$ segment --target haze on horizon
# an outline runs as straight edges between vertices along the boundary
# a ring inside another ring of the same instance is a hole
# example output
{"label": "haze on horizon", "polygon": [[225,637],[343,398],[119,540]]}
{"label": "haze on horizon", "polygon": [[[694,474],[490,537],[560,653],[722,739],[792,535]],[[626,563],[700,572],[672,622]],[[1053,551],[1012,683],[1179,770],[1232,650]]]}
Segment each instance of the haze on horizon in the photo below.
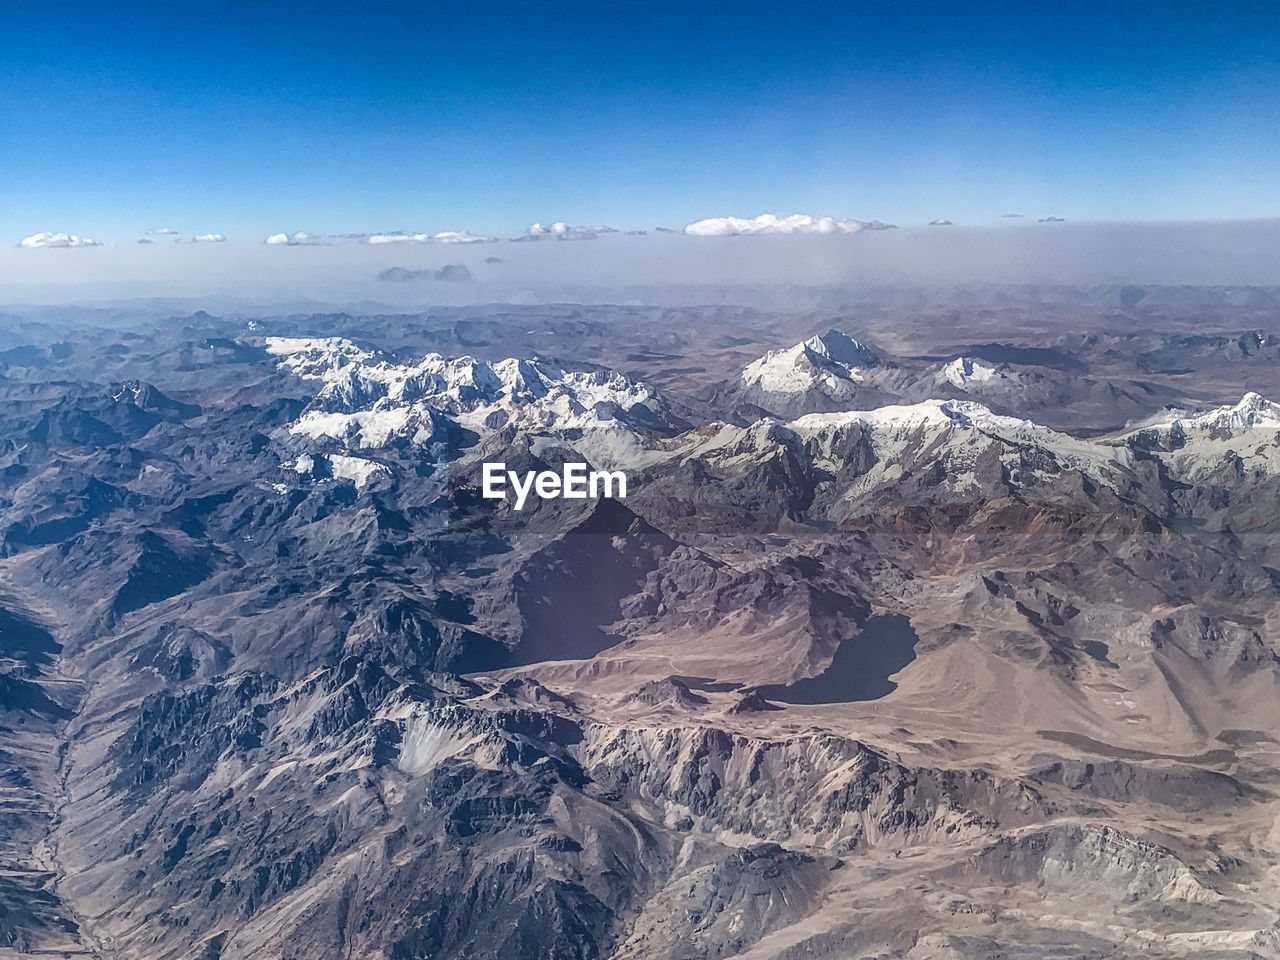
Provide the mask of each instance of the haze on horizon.
{"label": "haze on horizon", "polygon": [[[704,218],[789,215],[898,224],[901,233],[785,248],[773,273],[824,276],[865,269],[876,275],[884,252],[905,258],[882,271],[952,273],[966,257],[923,230],[1010,227],[1012,240],[985,233],[975,249],[996,258],[993,273],[1053,271],[1060,256],[1074,263],[1078,223],[1215,222],[1160,236],[1227,236],[1219,222],[1279,216],[1280,74],[1274,67],[1280,7],[1250,1],[1212,9],[1134,2],[1082,17],[1069,8],[925,3],[903,10],[868,4],[739,5],[732,14],[677,4],[501,4],[451,9],[397,2],[358,12],[342,4],[265,3],[249,8],[108,9],[77,1],[54,8],[12,5],[0,14],[8,95],[0,106],[0,171],[12,189],[0,214],[0,285],[177,280],[241,282],[281,268],[260,249],[265,238],[364,236],[386,231],[509,238],[561,220],[569,231],[607,226],[621,232],[681,227]],[[501,259],[590,273],[601,250],[520,251],[501,243]],[[1197,245],[1144,253],[1145,239],[1115,267],[1146,281],[1145,265],[1196,263]],[[46,233],[138,250],[104,256],[101,250],[12,251],[12,245]],[[356,251],[292,259],[355,275],[367,261],[402,266],[401,258]],[[609,253],[670,269],[662,244],[610,239]],[[703,247],[690,261],[714,272],[724,264],[753,263],[768,243],[746,254]],[[1092,244],[1102,262],[1116,257],[1135,235]],[[1020,228],[1061,230],[1063,250]],[[1238,277],[1257,278],[1242,240]]]}
{"label": "haze on horizon", "polygon": [[370,245],[358,242],[319,246],[269,246],[259,242],[49,249],[0,248],[0,305],[87,304],[166,298],[197,308],[224,309],[289,304],[342,308],[363,303],[394,307],[510,301],[628,302],[634,300],[703,302],[780,286],[900,285],[971,283],[1280,285],[1280,220],[1245,222],[1154,224],[1025,224],[997,227],[921,227],[831,236],[690,237],[681,234],[607,235],[583,242]]}

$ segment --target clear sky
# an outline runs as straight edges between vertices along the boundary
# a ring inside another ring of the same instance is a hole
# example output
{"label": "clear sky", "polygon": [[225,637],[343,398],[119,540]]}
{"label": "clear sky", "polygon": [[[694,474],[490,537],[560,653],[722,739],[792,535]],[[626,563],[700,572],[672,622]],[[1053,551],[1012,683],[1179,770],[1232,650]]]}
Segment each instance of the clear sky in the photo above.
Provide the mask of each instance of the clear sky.
{"label": "clear sky", "polygon": [[338,3],[73,3],[9,3],[0,8],[0,243],[38,231],[70,231],[125,244],[155,225],[255,238],[277,231],[467,230],[511,235],[536,220],[633,227],[676,226],[706,216],[801,212],[912,224],[943,216],[960,223],[997,222],[1003,212],[1084,220],[1244,218],[1280,215],[1280,3],[983,3],[736,2]]}

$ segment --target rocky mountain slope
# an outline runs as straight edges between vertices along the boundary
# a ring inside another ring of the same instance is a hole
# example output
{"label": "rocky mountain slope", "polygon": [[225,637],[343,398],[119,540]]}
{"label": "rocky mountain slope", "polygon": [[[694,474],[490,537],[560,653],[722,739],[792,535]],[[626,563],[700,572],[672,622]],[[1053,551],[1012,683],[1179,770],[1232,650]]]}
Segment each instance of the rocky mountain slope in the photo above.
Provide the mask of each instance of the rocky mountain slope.
{"label": "rocky mountain slope", "polygon": [[[0,954],[118,958],[677,958],[1280,957],[1280,710],[1277,407],[1220,372],[1230,362],[1269,377],[1263,340],[1227,330],[1211,345],[1178,331],[1067,329],[994,348],[984,317],[932,327],[932,342],[872,348],[877,337],[818,334],[771,353],[762,316],[614,313],[511,308],[409,317],[184,317],[124,330],[99,322],[74,341],[30,327],[0,369]],[[477,497],[479,464],[496,458],[525,470],[579,460],[629,471],[626,500],[540,500],[519,513]],[[627,351],[611,366],[596,335],[609,322]],[[718,346],[681,346],[714,318]],[[1162,373],[1176,354],[1192,373]],[[554,334],[533,350],[528,330]]]}

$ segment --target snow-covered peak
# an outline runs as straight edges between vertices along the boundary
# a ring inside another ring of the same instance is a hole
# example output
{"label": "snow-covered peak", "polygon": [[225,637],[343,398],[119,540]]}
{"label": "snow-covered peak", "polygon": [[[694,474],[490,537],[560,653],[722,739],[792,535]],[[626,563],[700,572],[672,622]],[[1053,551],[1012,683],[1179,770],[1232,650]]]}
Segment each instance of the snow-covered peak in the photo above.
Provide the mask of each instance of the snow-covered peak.
{"label": "snow-covered peak", "polygon": [[1233,437],[1255,429],[1274,430],[1280,428],[1280,405],[1266,399],[1256,392],[1248,392],[1235,405],[1226,405],[1197,416],[1177,419],[1173,422],[1185,436],[1204,435],[1219,438]]}
{"label": "snow-covered peak", "polygon": [[350,340],[336,337],[316,338],[266,337],[264,347],[269,354],[283,358],[281,364],[302,379],[321,380],[329,382],[340,378],[346,369],[355,364],[367,364],[373,359],[374,354],[359,347]]}
{"label": "snow-covered peak", "polygon": [[818,449],[836,449],[835,441],[853,429],[859,429],[883,463],[900,463],[919,458],[924,451],[933,450],[939,456],[962,464],[972,459],[977,451],[993,448],[1005,455],[1018,458],[1031,450],[1050,457],[1063,467],[1075,470],[1107,483],[1117,470],[1133,463],[1128,451],[1074,437],[1024,419],[996,414],[979,402],[933,399],[914,404],[884,406],[873,410],[810,414],[791,422],[788,427]]}
{"label": "snow-covered peak", "polygon": [[1247,392],[1238,403],[1221,406],[1198,414],[1180,410],[1173,410],[1156,420],[1143,425],[1119,438],[1123,440],[1166,441],[1180,446],[1189,441],[1226,441],[1245,438],[1258,430],[1270,435],[1280,428],[1280,405],[1268,400],[1255,392]]}
{"label": "snow-covered peak", "polygon": [[768,417],[746,427],[721,426],[713,432],[701,431],[688,435],[690,443],[670,447],[674,458],[706,460],[725,471],[752,467],[783,456],[812,464],[822,474],[839,479],[841,498],[856,499],[879,489],[887,489],[909,477],[912,482],[951,490],[963,496],[990,494],[1005,484],[1027,489],[1056,484],[1064,475],[1074,474],[1116,491],[1129,486],[1136,459],[1131,451],[1067,435],[1024,419],[996,414],[983,405],[972,401],[930,399],[919,403],[882,406],[876,409],[808,414],[787,422]]}
{"label": "snow-covered peak", "polygon": [[[335,440],[355,449],[379,448],[399,440],[423,445],[443,438],[451,422],[482,435],[509,427],[528,434],[552,436],[590,431],[631,434],[640,427],[661,427],[673,421],[664,399],[649,386],[612,371],[597,369],[570,369],[544,360],[513,358],[491,363],[471,357],[448,358],[434,353],[405,364],[341,338],[269,338],[266,348],[298,376],[323,383],[312,405],[290,429],[294,435]],[[609,441],[610,449],[636,448],[626,436]]]}
{"label": "snow-covered peak", "polygon": [[[856,425],[872,430],[895,434],[929,427],[946,428],[954,422],[948,411],[953,407],[963,406],[954,402],[932,399],[913,404],[890,405],[868,410],[808,414],[791,421],[788,427],[803,436],[814,436]],[[977,404],[964,404],[979,410],[987,410]]]}
{"label": "snow-covered peak", "polygon": [[1280,406],[1253,392],[1248,392],[1238,403],[1225,405],[1198,414],[1175,410],[1113,439],[1112,443],[1157,454],[1165,461],[1172,472],[1188,482],[1210,476],[1225,465],[1233,472],[1246,471],[1268,475],[1280,475]]}
{"label": "snow-covered peak", "polygon": [[829,330],[824,334],[814,336],[804,341],[802,345],[811,356],[821,357],[832,363],[850,367],[868,367],[877,365],[880,361],[876,354],[866,345],[835,330]]}
{"label": "snow-covered peak", "polygon": [[868,346],[837,331],[831,330],[823,334],[812,337],[790,348],[769,352],[746,367],[741,374],[741,380],[747,387],[754,387],[768,393],[800,393],[816,388],[829,392],[838,392],[863,379],[863,370],[879,365],[880,359]]}
{"label": "snow-covered peak", "polygon": [[975,401],[930,399],[918,403],[885,406],[870,410],[809,414],[791,422],[790,427],[802,435],[812,435],[857,424],[878,435],[896,438],[921,429],[950,432],[974,431],[1010,444],[1031,444],[1067,454],[1087,458],[1115,459],[1115,452],[1106,447],[1072,437],[1025,419],[997,414],[984,405]]}
{"label": "snow-covered peak", "polygon": [[974,384],[992,381],[1000,377],[1000,373],[995,367],[967,357],[958,357],[943,366],[940,372],[941,377],[958,389],[965,390]]}

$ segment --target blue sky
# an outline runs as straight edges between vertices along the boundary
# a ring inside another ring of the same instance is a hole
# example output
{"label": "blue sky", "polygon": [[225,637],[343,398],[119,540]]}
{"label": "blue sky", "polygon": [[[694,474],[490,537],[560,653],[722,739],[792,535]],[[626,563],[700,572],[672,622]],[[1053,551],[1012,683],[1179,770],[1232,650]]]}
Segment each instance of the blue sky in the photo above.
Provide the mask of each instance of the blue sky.
{"label": "blue sky", "polygon": [[15,238],[40,230],[71,231],[125,243],[154,226],[258,238],[278,230],[322,232],[461,229],[509,235],[540,219],[634,227],[678,226],[703,216],[798,212],[916,224],[941,215],[961,223],[997,222],[1004,211],[1081,220],[1211,219],[1280,216],[1280,5],[1272,3],[983,4],[737,3],[281,3],[7,4],[0,14],[0,229]]}

